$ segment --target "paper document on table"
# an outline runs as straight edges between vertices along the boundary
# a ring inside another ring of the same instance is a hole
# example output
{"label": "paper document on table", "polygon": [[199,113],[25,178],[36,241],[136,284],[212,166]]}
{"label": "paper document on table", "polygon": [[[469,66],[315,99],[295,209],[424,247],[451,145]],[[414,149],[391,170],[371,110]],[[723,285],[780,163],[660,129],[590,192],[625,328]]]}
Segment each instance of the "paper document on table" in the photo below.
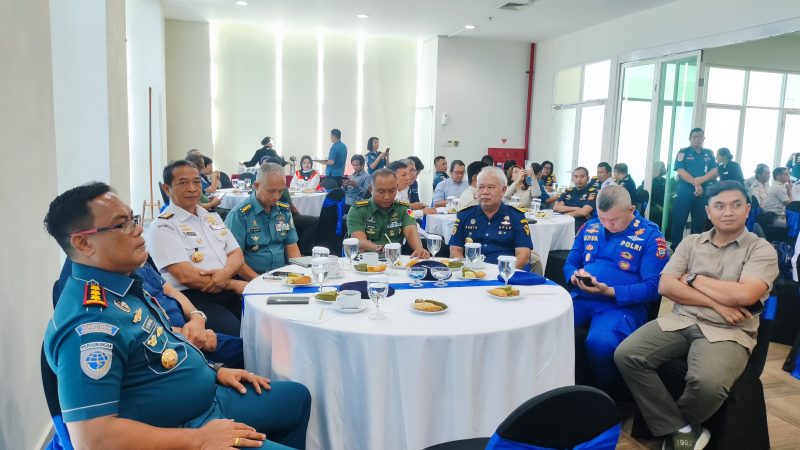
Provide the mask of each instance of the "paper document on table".
{"label": "paper document on table", "polygon": [[[308,305],[296,309],[286,310],[292,312],[284,317],[289,320],[304,323],[319,324],[326,322],[334,317],[335,312],[329,310],[328,306],[322,305]],[[292,308],[292,306],[280,306],[283,308]]]}

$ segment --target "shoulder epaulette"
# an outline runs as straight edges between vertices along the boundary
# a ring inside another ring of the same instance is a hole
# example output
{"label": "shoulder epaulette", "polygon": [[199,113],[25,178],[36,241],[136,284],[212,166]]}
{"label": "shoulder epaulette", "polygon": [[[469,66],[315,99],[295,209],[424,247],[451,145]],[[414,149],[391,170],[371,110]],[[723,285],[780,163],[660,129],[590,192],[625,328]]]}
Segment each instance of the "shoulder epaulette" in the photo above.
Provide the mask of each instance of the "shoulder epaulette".
{"label": "shoulder epaulette", "polygon": [[369,200],[358,200],[360,201],[356,201],[355,204],[358,207],[363,207],[368,205],[369,204]]}
{"label": "shoulder epaulette", "polygon": [[517,206],[513,206],[512,208],[520,212],[521,213],[525,214],[527,211],[524,209]]}
{"label": "shoulder epaulette", "polygon": [[278,201],[276,204],[278,206],[286,209],[290,209],[290,205],[286,203]]}
{"label": "shoulder epaulette", "polygon": [[410,203],[407,201],[405,201],[395,200],[394,203],[397,204],[404,206],[410,206]]}
{"label": "shoulder epaulette", "polygon": [[590,191],[596,191],[595,185],[594,187],[593,185],[587,190]]}
{"label": "shoulder epaulette", "polygon": [[247,204],[241,208],[240,207],[240,212],[244,214],[246,214],[251,208],[252,210],[252,205],[248,203],[249,204]]}
{"label": "shoulder epaulette", "polygon": [[478,206],[479,206],[479,204],[475,204],[463,208],[458,211],[458,213],[460,213],[464,211],[470,210]]}
{"label": "shoulder epaulette", "polygon": [[163,219],[169,219],[174,216],[174,213],[170,212],[166,212],[158,216],[158,218]]}
{"label": "shoulder epaulette", "polygon": [[570,187],[566,189],[567,192],[575,190],[575,187]]}

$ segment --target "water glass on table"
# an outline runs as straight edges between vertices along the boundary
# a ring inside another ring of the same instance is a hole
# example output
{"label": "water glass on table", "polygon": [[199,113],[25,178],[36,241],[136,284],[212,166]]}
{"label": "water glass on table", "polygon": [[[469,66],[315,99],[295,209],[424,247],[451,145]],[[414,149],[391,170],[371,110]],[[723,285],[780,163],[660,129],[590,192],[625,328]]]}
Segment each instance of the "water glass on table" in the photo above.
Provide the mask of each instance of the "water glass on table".
{"label": "water glass on table", "polygon": [[330,269],[329,265],[330,261],[328,257],[318,257],[313,259],[311,263],[312,275],[314,279],[319,285],[319,293],[321,293],[324,281],[326,280]]}
{"label": "water glass on table", "polygon": [[354,259],[358,256],[359,250],[359,240],[356,238],[348,238],[343,240],[343,250],[345,255],[350,262],[351,270],[354,266]]}
{"label": "water glass on table", "polygon": [[384,254],[387,261],[389,270],[387,274],[391,276],[394,275],[394,266],[395,262],[399,259],[401,250],[401,243],[389,243],[384,246]]}
{"label": "water glass on table", "polygon": [[484,256],[481,251],[481,244],[479,243],[470,242],[465,244],[465,257],[467,261],[469,267],[475,269],[484,260]]}
{"label": "water glass on table", "polygon": [[498,257],[498,270],[501,276],[505,282],[505,286],[508,286],[508,281],[512,276],[516,270],[516,263],[517,261],[515,256],[502,255]]}
{"label": "water glass on table", "polygon": [[327,258],[330,254],[330,252],[328,248],[319,246],[316,246],[312,248],[312,258]]}
{"label": "water glass on table", "polygon": [[409,285],[412,287],[423,287],[423,284],[419,281],[427,276],[427,268],[419,266],[412,266],[408,268],[408,276],[414,281]]}
{"label": "water glass on table", "polygon": [[375,305],[375,311],[370,314],[367,318],[374,320],[381,320],[387,318],[380,312],[380,304],[388,295],[388,282],[382,277],[377,277],[368,282],[368,295]]}
{"label": "water glass on table", "polygon": [[446,267],[433,267],[430,269],[433,277],[437,279],[437,281],[433,286],[440,287],[446,287],[447,283],[443,281],[451,274],[451,268],[444,266]]}
{"label": "water glass on table", "polygon": [[442,244],[442,237],[438,235],[428,235],[427,241],[428,251],[430,252],[432,257],[435,257],[438,252],[441,248]]}

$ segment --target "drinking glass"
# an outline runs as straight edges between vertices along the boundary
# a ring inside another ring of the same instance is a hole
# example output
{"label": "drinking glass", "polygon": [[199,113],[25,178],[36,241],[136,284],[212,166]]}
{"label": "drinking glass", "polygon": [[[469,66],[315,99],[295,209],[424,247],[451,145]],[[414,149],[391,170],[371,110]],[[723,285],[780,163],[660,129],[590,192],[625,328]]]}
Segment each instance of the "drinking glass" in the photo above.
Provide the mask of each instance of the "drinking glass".
{"label": "drinking glass", "polygon": [[408,269],[408,276],[414,281],[409,285],[412,287],[423,287],[423,284],[419,281],[427,275],[427,267],[421,267],[413,266]]}
{"label": "drinking glass", "polygon": [[394,266],[395,262],[399,259],[401,250],[401,244],[397,243],[392,243],[384,245],[384,254],[386,258],[388,263],[389,269],[388,275],[393,276],[394,274]]}
{"label": "drinking glass", "polygon": [[541,199],[533,199],[531,203],[531,212],[535,215],[540,211],[541,207]]}
{"label": "drinking glass", "polygon": [[240,190],[240,191],[244,189],[244,180],[240,179],[237,179],[236,182],[236,188]]}
{"label": "drinking glass", "polygon": [[431,267],[431,272],[432,276],[438,280],[433,286],[440,287],[444,287],[448,285],[443,280],[450,275],[451,271],[449,267]]}
{"label": "drinking glass", "polygon": [[512,256],[507,256],[505,255],[498,258],[498,270],[501,276],[505,282],[505,286],[508,286],[508,281],[516,270],[516,257]]}
{"label": "drinking glass", "polygon": [[475,268],[482,260],[481,249],[481,244],[477,243],[465,243],[465,256],[471,268]]}
{"label": "drinking glass", "polygon": [[246,189],[250,189],[252,182],[251,177],[250,179],[249,177],[244,179],[244,184]]}
{"label": "drinking glass", "polygon": [[520,198],[517,196],[512,196],[509,200],[508,205],[514,207],[518,207],[520,203]]}
{"label": "drinking glass", "polygon": [[359,242],[357,238],[348,238],[343,240],[343,250],[346,256],[350,262],[351,270],[354,266],[354,261],[357,256],[359,252]]}
{"label": "drinking glass", "polygon": [[441,248],[442,244],[442,237],[437,235],[429,235],[427,241],[428,250],[434,258],[438,252]]}
{"label": "drinking glass", "polygon": [[316,246],[312,248],[312,258],[327,258],[330,254],[330,252],[328,248],[319,246]]}
{"label": "drinking glass", "polygon": [[312,275],[314,279],[319,285],[319,293],[321,293],[324,281],[326,280],[329,272],[329,260],[326,256],[325,258],[320,257],[312,259]]}
{"label": "drinking glass", "polygon": [[380,312],[380,304],[383,299],[385,299],[388,294],[388,283],[382,279],[376,279],[368,283],[368,295],[375,305],[375,310],[368,317],[373,320],[381,320],[387,318]]}
{"label": "drinking glass", "polygon": [[454,210],[454,203],[455,197],[451,196],[448,196],[446,200],[446,212],[448,212],[449,213],[453,208]]}

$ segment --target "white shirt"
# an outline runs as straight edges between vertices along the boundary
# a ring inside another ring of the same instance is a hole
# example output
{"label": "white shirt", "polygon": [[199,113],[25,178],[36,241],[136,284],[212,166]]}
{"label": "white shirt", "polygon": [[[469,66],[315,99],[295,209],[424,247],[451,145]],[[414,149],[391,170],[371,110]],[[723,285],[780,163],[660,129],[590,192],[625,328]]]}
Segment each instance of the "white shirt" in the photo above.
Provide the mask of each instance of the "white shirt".
{"label": "white shirt", "polygon": [[749,195],[755,196],[759,203],[759,206],[763,208],[767,198],[767,194],[769,182],[763,183],[757,180],[750,185],[749,190]]}
{"label": "white shirt", "polygon": [[779,215],[785,215],[786,208],[785,205],[791,198],[787,192],[786,187],[776,182],[769,187],[767,191],[767,196],[762,208],[765,212],[773,212]]}
{"label": "white shirt", "polygon": [[[195,215],[171,203],[160,216],[150,225],[146,238],[147,249],[164,279],[179,290],[184,290],[188,288],[177,281],[166,269],[170,265],[187,261],[197,268],[213,270],[223,268],[227,261],[227,254],[239,248],[233,235],[227,228],[218,214],[209,212],[197,204]],[[202,261],[193,262],[191,256],[197,252],[202,253]]]}
{"label": "white shirt", "polygon": [[479,203],[476,197],[477,192],[477,188],[470,185],[462,194],[459,199],[458,208],[459,211],[468,207],[479,204]]}
{"label": "white shirt", "polygon": [[[408,194],[409,186],[402,190],[398,190],[396,194],[395,200],[401,202],[405,202],[410,204],[410,202]],[[424,212],[421,210],[413,210],[409,209],[412,213],[415,219],[419,219],[424,216]]]}

